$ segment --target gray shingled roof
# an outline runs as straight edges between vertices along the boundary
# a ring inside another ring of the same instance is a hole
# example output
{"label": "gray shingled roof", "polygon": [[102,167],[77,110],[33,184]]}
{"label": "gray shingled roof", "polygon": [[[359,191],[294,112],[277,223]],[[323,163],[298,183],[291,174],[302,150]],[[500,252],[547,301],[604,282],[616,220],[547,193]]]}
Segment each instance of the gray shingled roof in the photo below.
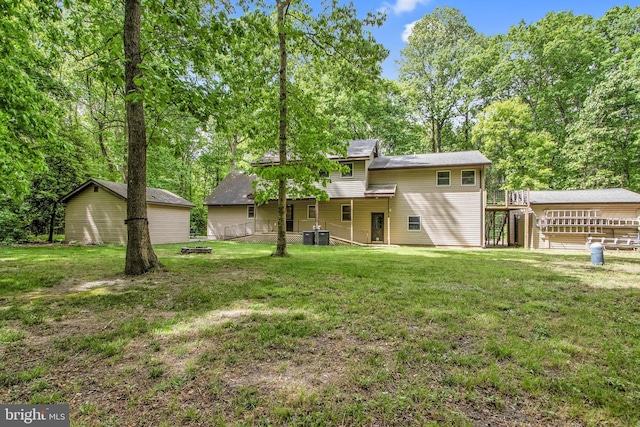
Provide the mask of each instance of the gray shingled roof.
{"label": "gray shingled roof", "polygon": [[454,152],[390,156],[379,157],[373,160],[368,170],[398,169],[409,168],[440,167],[455,166],[488,165],[492,163],[480,151],[463,151],[461,152]]}
{"label": "gray shingled roof", "polygon": [[[195,207],[195,205],[187,200],[166,190],[154,188],[147,188],[146,193],[147,203],[191,207]],[[126,200],[127,198],[127,185],[119,183],[95,179],[90,179],[72,191],[61,199],[63,203],[65,203],[74,196],[88,187],[92,185],[97,185]]]}
{"label": "gray shingled roof", "polygon": [[204,205],[216,206],[229,205],[250,205],[255,203],[249,196],[253,193],[252,183],[258,178],[254,175],[248,175],[240,171],[233,170],[219,184],[212,193],[206,200]]}
{"label": "gray shingled roof", "polygon": [[390,197],[395,196],[396,190],[398,185],[394,183],[395,184],[382,184],[372,185],[374,184],[369,185],[365,192],[365,197]]}
{"label": "gray shingled roof", "polygon": [[[374,139],[370,139],[368,140],[353,140],[349,142],[349,146],[347,148],[347,157],[345,158],[341,155],[329,154],[327,158],[335,159],[356,159],[367,158],[377,151],[377,147],[378,141]],[[276,153],[268,153],[256,162],[259,164],[277,164],[279,161],[279,155]]]}
{"label": "gray shingled roof", "polygon": [[597,189],[595,190],[559,190],[537,191],[530,191],[529,196],[530,204],[579,204],[602,203],[640,203],[640,194],[624,189]]}
{"label": "gray shingled roof", "polygon": [[[347,150],[347,155],[346,159],[369,158],[373,153],[377,151],[378,140],[372,139],[366,140],[354,140],[350,141]],[[342,156],[336,156],[330,155],[329,158],[342,158]]]}

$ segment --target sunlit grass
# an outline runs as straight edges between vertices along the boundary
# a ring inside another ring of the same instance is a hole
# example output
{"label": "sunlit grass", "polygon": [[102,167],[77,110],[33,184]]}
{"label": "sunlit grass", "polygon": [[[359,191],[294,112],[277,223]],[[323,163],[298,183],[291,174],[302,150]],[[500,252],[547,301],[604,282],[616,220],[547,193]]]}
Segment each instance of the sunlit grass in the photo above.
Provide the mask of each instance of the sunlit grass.
{"label": "sunlit grass", "polygon": [[[0,247],[0,348],[3,352],[0,402],[68,402],[79,425],[135,424],[166,425],[332,425],[525,424],[597,424],[632,425],[639,422],[640,392],[640,257],[635,253],[605,253],[605,266],[591,266],[588,252],[445,250],[421,248],[365,248],[289,246],[290,257],[272,258],[273,246],[211,241],[212,254],[179,255],[180,245],[157,246],[156,251],[166,270],[134,278],[124,277],[124,247]],[[162,407],[160,413],[145,408]]]}

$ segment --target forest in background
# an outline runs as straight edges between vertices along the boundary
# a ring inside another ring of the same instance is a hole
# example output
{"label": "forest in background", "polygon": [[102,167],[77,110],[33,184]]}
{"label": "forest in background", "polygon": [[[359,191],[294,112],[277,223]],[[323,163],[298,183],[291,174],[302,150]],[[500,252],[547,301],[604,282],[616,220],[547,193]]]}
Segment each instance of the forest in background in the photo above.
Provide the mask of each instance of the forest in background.
{"label": "forest in background", "polygon": [[[491,189],[564,189],[621,187],[640,191],[640,7],[614,7],[599,19],[567,12],[551,13],[536,23],[513,25],[507,34],[487,37],[476,32],[457,9],[438,8],[417,23],[401,56],[397,81],[380,76],[385,49],[368,35],[366,28],[382,24],[384,17],[373,13],[354,21],[352,8],[328,0],[321,19],[303,2],[293,1],[298,26],[291,32],[288,92],[291,99],[289,142],[302,154],[319,149],[341,150],[348,139],[377,138],[385,155],[478,149],[493,161],[487,184]],[[123,3],[119,1],[0,1],[0,174],[0,242],[22,241],[62,228],[64,213],[58,199],[90,177],[126,182],[127,148],[124,103]],[[167,189],[195,203],[192,224],[205,232],[206,211],[201,203],[232,168],[249,169],[249,160],[278,147],[278,43],[273,6],[267,2],[176,2],[151,0],[143,2],[143,86],[148,142],[147,186]]]}

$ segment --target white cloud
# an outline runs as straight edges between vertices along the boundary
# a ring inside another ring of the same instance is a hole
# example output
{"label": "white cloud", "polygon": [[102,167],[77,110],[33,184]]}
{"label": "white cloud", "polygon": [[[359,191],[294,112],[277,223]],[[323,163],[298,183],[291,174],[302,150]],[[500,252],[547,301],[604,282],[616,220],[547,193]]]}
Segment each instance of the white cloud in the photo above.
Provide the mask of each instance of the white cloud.
{"label": "white cloud", "polygon": [[417,20],[415,21],[405,25],[404,31],[402,33],[402,39],[404,42],[408,42],[409,37],[411,34],[415,25],[418,21]]}
{"label": "white cloud", "polygon": [[399,14],[405,12],[409,12],[414,10],[418,4],[426,4],[431,0],[396,0],[396,3],[392,7],[395,14]]}

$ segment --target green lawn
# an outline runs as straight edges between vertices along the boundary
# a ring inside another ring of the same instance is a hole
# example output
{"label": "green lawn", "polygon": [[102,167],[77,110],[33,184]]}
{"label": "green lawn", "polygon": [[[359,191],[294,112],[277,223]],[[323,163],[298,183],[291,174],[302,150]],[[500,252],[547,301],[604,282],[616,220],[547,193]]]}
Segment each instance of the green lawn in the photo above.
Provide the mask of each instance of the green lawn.
{"label": "green lawn", "polygon": [[70,403],[73,426],[270,425],[569,425],[637,425],[640,421],[640,254],[605,252],[606,266],[591,266],[588,251],[571,253],[515,250],[442,250],[419,248],[360,248],[289,246],[290,258],[270,258],[274,246],[210,242],[212,255],[179,255],[180,245],[157,246],[156,251],[167,270],[135,278],[123,277],[125,248],[48,246],[0,247],[0,403]]}

